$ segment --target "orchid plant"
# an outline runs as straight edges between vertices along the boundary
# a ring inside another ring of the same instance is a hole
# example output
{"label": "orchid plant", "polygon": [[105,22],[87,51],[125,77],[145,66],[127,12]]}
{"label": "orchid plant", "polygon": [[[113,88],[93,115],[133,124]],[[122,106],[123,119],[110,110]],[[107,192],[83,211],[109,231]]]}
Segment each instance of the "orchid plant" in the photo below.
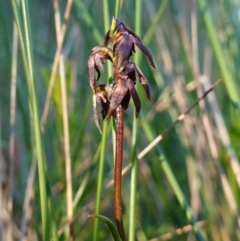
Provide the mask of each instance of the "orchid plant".
{"label": "orchid plant", "polygon": [[[143,87],[146,93],[148,99],[150,99],[150,87],[146,78],[136,64],[132,60],[132,55],[135,50],[136,45],[147,57],[151,66],[155,68],[155,65],[151,54],[147,48],[143,44],[140,38],[126,25],[120,20],[113,17],[109,31],[106,33],[104,43],[103,45],[94,47],[91,52],[88,62],[89,78],[89,83],[93,93],[93,106],[95,123],[101,133],[102,131],[102,127],[98,111],[99,107],[103,120],[107,120],[113,115],[116,119],[116,152],[115,161],[114,184],[114,210],[117,227],[121,238],[125,241],[126,237],[123,224],[122,213],[121,194],[122,172],[123,137],[124,119],[124,112],[128,107],[131,96],[135,107],[135,116],[137,117],[141,108],[141,103],[137,92],[135,86],[137,79]],[[106,60],[111,60],[113,67],[113,79],[114,81],[112,85],[104,84],[97,85],[97,81],[99,80],[103,66]],[[112,48],[107,47],[112,44]]]}

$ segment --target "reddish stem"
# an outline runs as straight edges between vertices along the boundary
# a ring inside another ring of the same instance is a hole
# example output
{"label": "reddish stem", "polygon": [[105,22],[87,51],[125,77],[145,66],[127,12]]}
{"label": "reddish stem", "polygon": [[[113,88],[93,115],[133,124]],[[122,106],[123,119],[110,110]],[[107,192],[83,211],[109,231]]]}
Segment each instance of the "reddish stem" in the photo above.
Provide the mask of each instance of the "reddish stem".
{"label": "reddish stem", "polygon": [[116,222],[119,233],[123,241],[127,241],[126,237],[123,224],[122,211],[121,192],[122,180],[122,170],[123,150],[123,141],[124,121],[124,111],[121,105],[116,109],[116,153],[115,162],[114,183],[114,209]]}

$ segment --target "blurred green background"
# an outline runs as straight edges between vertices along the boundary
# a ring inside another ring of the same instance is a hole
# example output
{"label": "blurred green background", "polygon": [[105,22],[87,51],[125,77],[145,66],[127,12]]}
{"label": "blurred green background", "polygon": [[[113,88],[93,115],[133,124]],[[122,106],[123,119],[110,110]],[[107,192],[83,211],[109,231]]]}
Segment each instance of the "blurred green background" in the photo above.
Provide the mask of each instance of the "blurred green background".
{"label": "blurred green background", "polygon": [[[240,73],[240,2],[235,0],[185,0],[175,1],[139,0],[135,1],[123,0],[120,4],[118,17],[133,30],[140,24],[140,37],[153,56],[157,69],[152,69],[143,54],[136,48],[139,58],[139,66],[151,85],[151,101],[148,101],[140,85],[138,89],[142,104],[141,114],[137,122],[138,135],[135,155],[132,156],[132,133],[134,109],[132,104],[125,113],[124,147],[124,167],[129,166],[123,178],[122,197],[125,229],[129,234],[129,223],[131,183],[132,175],[130,163],[153,139],[159,135],[184,112],[220,78],[220,84],[186,115],[185,119],[165,134],[163,140],[138,161],[136,209],[136,227],[134,231],[137,240],[189,240],[202,240],[192,226],[199,227],[206,240],[240,240],[240,150],[240,89],[239,85]],[[45,169],[47,201],[52,203],[46,210],[48,228],[51,238],[58,231],[59,240],[71,240],[67,224],[72,211],[72,226],[75,240],[93,240],[94,220],[87,215],[95,213],[95,205],[99,172],[99,161],[101,154],[101,135],[94,123],[92,107],[92,94],[88,82],[87,61],[92,48],[103,43],[106,31],[114,14],[117,1],[79,0],[73,1],[67,21],[64,16],[66,6],[70,1],[56,1],[36,0],[29,2],[29,23],[31,31],[33,64],[39,120],[43,112],[54,61],[61,36],[56,29],[58,19],[66,28],[62,50],[62,67],[57,69],[54,86],[50,101],[49,113],[44,124],[42,138],[42,151],[46,164]],[[41,177],[36,168],[35,148],[37,147],[34,134],[39,126],[30,110],[34,106],[31,92],[29,88],[19,40],[16,46],[16,31],[13,27],[14,16],[11,1],[1,0],[0,5],[0,186],[0,240],[44,240],[41,203],[43,196],[38,184]],[[113,187],[112,183],[114,163],[112,125],[108,123],[102,182],[100,213],[114,221],[113,210]],[[97,231],[98,240],[113,240],[107,225],[100,221]],[[106,83],[109,75],[106,65],[98,83]],[[136,11],[136,5],[140,4],[140,13]],[[20,19],[24,19],[20,8]],[[197,225],[192,219],[194,215]]]}

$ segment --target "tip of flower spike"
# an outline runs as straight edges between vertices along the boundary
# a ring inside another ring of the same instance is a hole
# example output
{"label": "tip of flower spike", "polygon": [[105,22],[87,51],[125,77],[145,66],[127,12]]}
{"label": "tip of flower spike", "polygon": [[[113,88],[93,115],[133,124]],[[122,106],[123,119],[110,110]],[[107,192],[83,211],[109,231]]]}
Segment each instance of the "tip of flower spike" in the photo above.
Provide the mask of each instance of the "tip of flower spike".
{"label": "tip of flower spike", "polygon": [[115,17],[113,16],[110,28],[109,33],[110,37],[113,37],[117,30],[117,23]]}

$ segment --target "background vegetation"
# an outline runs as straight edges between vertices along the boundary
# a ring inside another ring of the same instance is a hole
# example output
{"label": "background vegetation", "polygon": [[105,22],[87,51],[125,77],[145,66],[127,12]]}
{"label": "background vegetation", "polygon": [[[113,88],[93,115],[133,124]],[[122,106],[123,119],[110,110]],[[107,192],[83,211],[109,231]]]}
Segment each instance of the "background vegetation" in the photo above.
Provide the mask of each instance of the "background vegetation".
{"label": "background vegetation", "polygon": [[[114,221],[113,212],[113,159],[114,132],[111,124],[106,124],[106,139],[102,139],[93,119],[92,96],[88,82],[87,61],[92,48],[102,43],[113,15],[117,16],[130,27],[137,31],[153,55],[156,69],[152,69],[137,48],[139,65],[149,81],[153,96],[149,103],[139,85],[142,105],[141,114],[135,124],[132,105],[126,112],[125,121],[123,196],[124,223],[130,240],[225,240],[240,240],[240,165],[239,161],[240,153],[240,98],[239,91],[240,67],[240,2],[235,0],[184,0],[178,1],[164,0],[120,1],[119,10],[115,9],[119,2],[103,0],[45,1],[21,1],[21,9],[15,1],[1,0],[0,5],[0,180],[0,240],[51,240],[113,240],[112,235],[105,223],[101,221],[97,222],[87,215],[98,213]],[[214,90],[171,129],[166,132],[162,140],[142,156],[142,151],[198,99],[218,78],[222,80]],[[99,82],[105,83],[110,75],[106,68]],[[136,141],[132,140],[132,134],[137,128]],[[52,94],[49,85],[54,82]],[[18,23],[16,28],[13,24],[14,19]],[[50,104],[49,113],[45,108]],[[50,102],[46,99],[49,94]]]}

